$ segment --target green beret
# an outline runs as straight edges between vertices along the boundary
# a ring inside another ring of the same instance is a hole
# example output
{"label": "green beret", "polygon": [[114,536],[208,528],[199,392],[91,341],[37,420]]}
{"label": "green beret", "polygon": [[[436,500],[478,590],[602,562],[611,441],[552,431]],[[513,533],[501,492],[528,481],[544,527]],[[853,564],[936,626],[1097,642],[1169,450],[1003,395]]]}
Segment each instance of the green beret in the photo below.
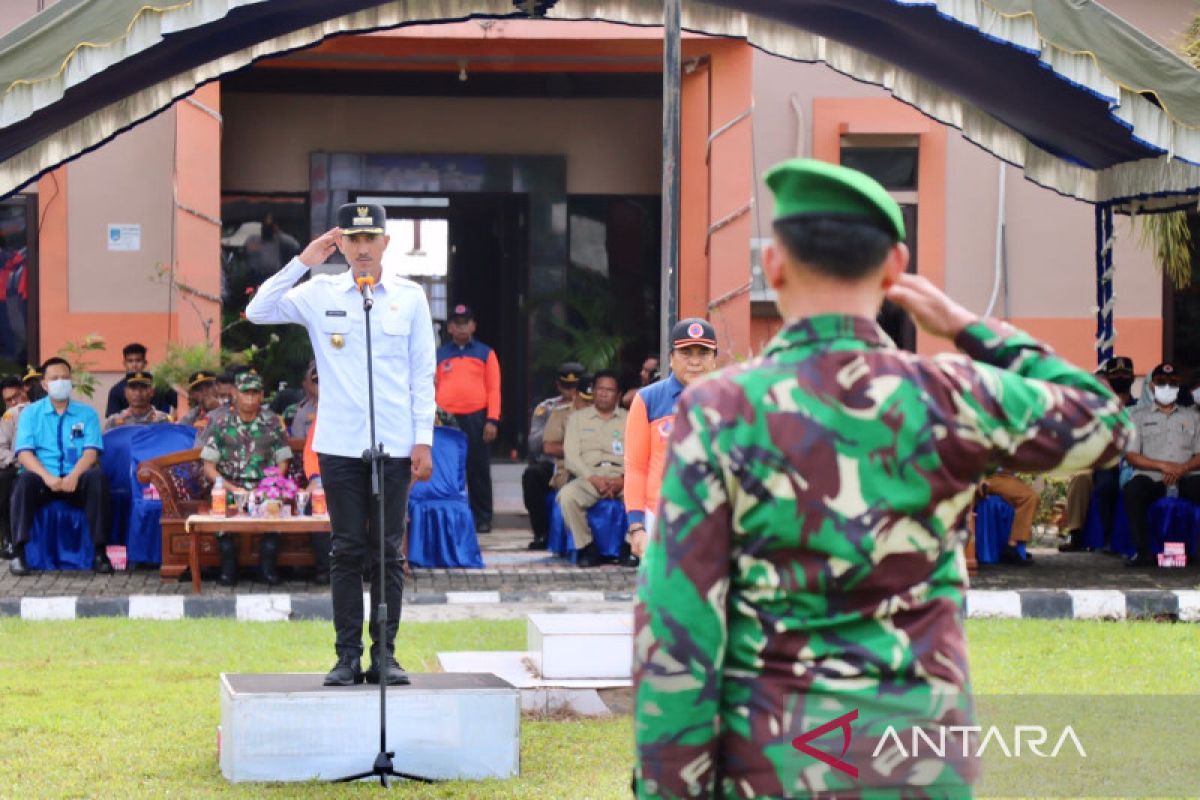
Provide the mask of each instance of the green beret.
{"label": "green beret", "polygon": [[796,217],[829,214],[857,215],[876,220],[901,242],[906,238],[905,226],[900,206],[878,182],[866,174],[853,169],[812,159],[792,159],[777,165],[766,173],[765,182],[774,194],[776,205],[775,220],[782,220]]}
{"label": "green beret", "polygon": [[262,377],[252,370],[242,373],[237,376],[235,380],[236,389],[241,392],[258,391],[263,391],[264,385]]}

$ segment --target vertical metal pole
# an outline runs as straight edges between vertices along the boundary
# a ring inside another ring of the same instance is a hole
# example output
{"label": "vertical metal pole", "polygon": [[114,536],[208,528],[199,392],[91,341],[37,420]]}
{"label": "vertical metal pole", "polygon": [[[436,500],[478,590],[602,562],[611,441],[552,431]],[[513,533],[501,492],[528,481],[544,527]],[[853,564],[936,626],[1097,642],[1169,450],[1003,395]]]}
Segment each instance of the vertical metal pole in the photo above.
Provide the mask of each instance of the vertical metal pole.
{"label": "vertical metal pole", "polygon": [[677,294],[680,248],[680,209],[681,193],[680,166],[681,144],[681,0],[664,0],[663,81],[663,136],[662,235],[660,303],[661,311],[660,338],[661,369],[664,376],[669,365],[670,332],[678,317]]}

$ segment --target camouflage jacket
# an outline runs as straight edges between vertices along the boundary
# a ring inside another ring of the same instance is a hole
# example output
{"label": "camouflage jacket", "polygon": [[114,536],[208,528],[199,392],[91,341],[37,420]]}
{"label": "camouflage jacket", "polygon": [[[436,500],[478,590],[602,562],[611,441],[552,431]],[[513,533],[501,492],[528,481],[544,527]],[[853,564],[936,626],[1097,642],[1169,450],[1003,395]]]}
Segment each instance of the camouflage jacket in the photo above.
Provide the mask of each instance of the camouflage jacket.
{"label": "camouflage jacket", "polygon": [[[898,350],[870,319],[830,315],[803,319],[782,330],[759,358],[701,381],[682,395],[662,488],[659,528],[643,560],[635,609],[635,725],[639,797],[793,797],[877,785],[886,797],[899,786],[947,787],[950,796],[970,796],[971,765],[900,762],[890,771],[872,756],[886,725],[897,725],[907,741],[911,725],[970,725],[973,718],[963,622],[966,581],[964,521],[977,480],[994,464],[1022,470],[1077,469],[1114,463],[1132,433],[1119,401],[1091,375],[1061,360],[1026,334],[991,321],[974,323],[955,342],[964,354],[926,358]],[[841,765],[853,763],[857,779],[804,747],[838,755],[844,726],[851,731]]]}
{"label": "camouflage jacket", "polygon": [[235,411],[213,419],[200,436],[201,460],[215,462],[218,472],[225,478],[241,484],[254,483],[263,478],[266,469],[290,459],[292,454],[286,431],[279,416],[264,408],[257,417],[246,424]]}
{"label": "camouflage jacket", "polygon": [[103,430],[106,432],[115,428],[125,426],[139,426],[172,422],[170,416],[152,406],[146,414],[138,415],[128,408],[108,416],[104,423]]}

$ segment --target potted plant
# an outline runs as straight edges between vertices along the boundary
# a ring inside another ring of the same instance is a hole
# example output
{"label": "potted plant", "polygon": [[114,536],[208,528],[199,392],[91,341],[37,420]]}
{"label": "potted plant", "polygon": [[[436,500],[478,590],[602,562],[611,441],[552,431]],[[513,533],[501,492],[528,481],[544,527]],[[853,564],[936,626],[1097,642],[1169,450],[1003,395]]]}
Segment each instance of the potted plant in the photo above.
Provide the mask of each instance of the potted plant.
{"label": "potted plant", "polygon": [[257,484],[256,491],[260,499],[263,516],[270,518],[277,518],[281,516],[283,503],[292,503],[296,497],[297,489],[296,483],[285,475],[276,467],[269,467],[264,472],[264,478]]}

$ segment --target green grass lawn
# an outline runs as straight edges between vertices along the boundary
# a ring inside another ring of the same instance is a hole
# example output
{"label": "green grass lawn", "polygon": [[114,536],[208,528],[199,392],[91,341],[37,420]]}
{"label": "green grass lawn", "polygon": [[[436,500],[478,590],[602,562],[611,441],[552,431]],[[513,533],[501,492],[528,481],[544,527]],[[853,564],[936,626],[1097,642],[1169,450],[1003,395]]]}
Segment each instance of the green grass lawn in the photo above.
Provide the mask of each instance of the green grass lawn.
{"label": "green grass lawn", "polygon": [[[220,776],[215,757],[215,730],[219,720],[217,677],[219,672],[324,671],[332,665],[332,626],[327,623],[241,623],[219,620],[155,622],[114,619],[61,622],[25,622],[8,619],[0,621],[0,797],[147,797],[359,797],[378,788],[369,785],[231,786]],[[1196,693],[1200,659],[1200,626],[1142,623],[981,621],[968,624],[975,687],[979,693],[1110,693],[1115,685],[1128,694],[1161,694],[1165,685]],[[403,785],[394,794],[408,798],[627,798],[631,762],[631,724],[628,718],[597,721],[522,721],[521,778],[506,782]],[[524,650],[523,621],[405,624],[401,630],[400,660],[411,671],[435,670],[438,650]]]}

